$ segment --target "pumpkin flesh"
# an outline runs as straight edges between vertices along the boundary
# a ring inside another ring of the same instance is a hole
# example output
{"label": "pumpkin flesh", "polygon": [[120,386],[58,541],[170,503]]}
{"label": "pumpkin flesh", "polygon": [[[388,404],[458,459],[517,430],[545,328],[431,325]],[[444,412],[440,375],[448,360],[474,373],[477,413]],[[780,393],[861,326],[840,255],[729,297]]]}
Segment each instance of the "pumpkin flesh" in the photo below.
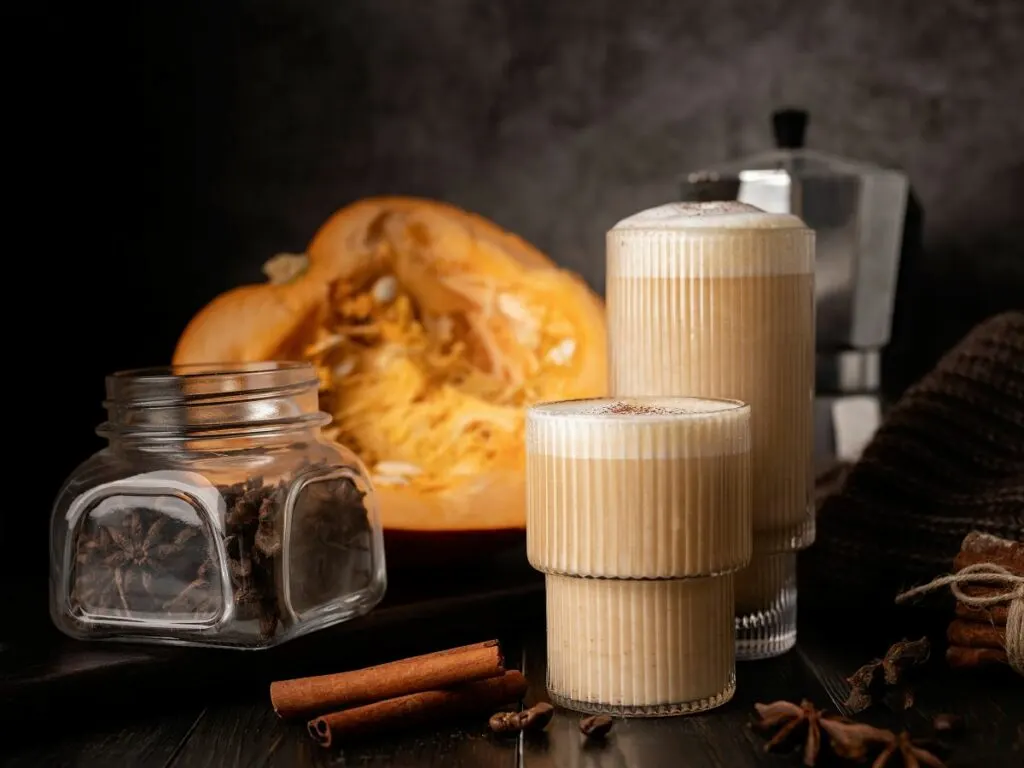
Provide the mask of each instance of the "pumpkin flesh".
{"label": "pumpkin flesh", "polygon": [[261,287],[281,292],[290,305],[303,307],[287,333],[266,334],[270,348],[208,340],[219,327],[220,336],[245,333],[250,311],[239,301],[234,318],[202,323],[203,312],[192,321],[208,330],[182,338],[174,362],[197,362],[192,349],[212,354],[211,346],[264,359],[283,354],[313,362],[320,376],[322,408],[335,418],[324,433],[357,452],[375,481],[384,528],[412,530],[489,530],[524,527],[524,406],[540,401],[605,394],[605,329],[602,303],[578,278],[553,266],[533,250],[527,260],[506,246],[510,236],[481,220],[445,206],[404,199],[375,201],[376,215],[359,219],[362,203],[340,212],[327,222],[308,247],[308,269],[290,272],[280,283]]}

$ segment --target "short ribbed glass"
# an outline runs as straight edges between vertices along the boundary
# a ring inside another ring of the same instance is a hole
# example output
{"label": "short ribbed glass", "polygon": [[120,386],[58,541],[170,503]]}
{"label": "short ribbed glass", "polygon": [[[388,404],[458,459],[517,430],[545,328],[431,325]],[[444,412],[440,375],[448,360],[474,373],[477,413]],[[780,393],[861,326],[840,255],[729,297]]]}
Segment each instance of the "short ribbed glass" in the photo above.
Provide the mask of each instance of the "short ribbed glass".
{"label": "short ribbed glass", "polygon": [[[814,233],[796,216],[767,213],[741,202],[675,203],[639,213],[617,224],[607,235],[607,297],[609,336],[610,388],[613,396],[690,396],[735,398],[751,405],[752,443],[753,545],[755,553],[795,552],[812,544],[814,537],[812,492],[815,311],[814,290],[815,270]],[[795,623],[767,628],[767,647],[783,647],[782,639],[795,632]],[[737,614],[737,627],[760,622],[767,616],[795,617],[795,612],[758,611],[756,615]],[[741,647],[737,658],[762,657],[763,651],[748,656]],[[781,592],[768,604],[786,602]]]}
{"label": "short ribbed glass", "polygon": [[735,650],[733,626],[733,575],[709,578],[640,580],[584,578],[546,574],[548,655],[547,686],[552,701],[578,711],[649,717],[697,713],[720,706],[732,698],[735,688]]}
{"label": "short ribbed glass", "polygon": [[548,601],[548,688],[552,699],[578,710],[637,716],[656,716],[701,711],[727,702],[734,689],[733,572],[745,566],[751,558],[750,408],[739,401],[698,398],[620,398],[570,401],[532,406],[527,413],[527,550],[531,565],[546,574]]}

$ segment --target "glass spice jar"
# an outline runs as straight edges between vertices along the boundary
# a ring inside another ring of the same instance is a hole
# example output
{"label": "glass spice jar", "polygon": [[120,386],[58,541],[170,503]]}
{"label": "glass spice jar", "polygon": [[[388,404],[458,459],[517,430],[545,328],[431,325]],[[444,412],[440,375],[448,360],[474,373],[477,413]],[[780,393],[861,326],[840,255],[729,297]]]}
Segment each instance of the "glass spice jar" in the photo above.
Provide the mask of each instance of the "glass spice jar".
{"label": "glass spice jar", "polygon": [[75,638],[246,648],[270,646],[368,612],[382,599],[386,585],[382,532],[369,476],[354,453],[320,435],[331,417],[318,409],[318,378],[310,364],[256,363],[229,367],[189,366],[120,372],[106,378],[108,420],[96,431],[110,442],[76,469],[59,492],[52,514],[50,564],[51,616],[59,629]]}

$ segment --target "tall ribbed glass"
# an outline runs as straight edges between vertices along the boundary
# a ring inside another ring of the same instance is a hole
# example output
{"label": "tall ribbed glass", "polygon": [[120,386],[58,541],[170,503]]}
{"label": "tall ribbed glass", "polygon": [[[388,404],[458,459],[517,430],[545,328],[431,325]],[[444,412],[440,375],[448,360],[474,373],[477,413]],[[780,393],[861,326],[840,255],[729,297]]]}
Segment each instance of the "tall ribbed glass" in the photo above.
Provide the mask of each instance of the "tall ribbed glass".
{"label": "tall ribbed glass", "polygon": [[[754,554],[793,552],[812,544],[814,536],[812,493],[815,301],[814,296],[814,233],[796,216],[769,213],[739,202],[714,203],[674,203],[639,213],[622,221],[608,232],[606,289],[609,333],[610,387],[614,396],[686,396],[734,398],[751,406]],[[753,631],[777,652],[777,635],[795,636],[795,626],[764,625],[783,614],[768,609],[779,602],[773,599],[749,616],[737,617],[742,659],[745,628],[754,625]]]}
{"label": "tall ribbed glass", "polygon": [[547,575],[548,685],[552,699],[574,709],[639,716],[653,716],[702,711],[730,700],[734,687],[733,573],[749,564],[751,555],[750,408],[739,401],[701,398],[623,398],[568,401],[535,405],[527,411],[527,547],[530,564]]}
{"label": "tall ribbed glass", "polygon": [[736,573],[735,586],[737,657],[743,661],[775,657],[788,651],[795,645],[797,633],[796,625],[797,613],[796,552],[755,553],[749,566]]}

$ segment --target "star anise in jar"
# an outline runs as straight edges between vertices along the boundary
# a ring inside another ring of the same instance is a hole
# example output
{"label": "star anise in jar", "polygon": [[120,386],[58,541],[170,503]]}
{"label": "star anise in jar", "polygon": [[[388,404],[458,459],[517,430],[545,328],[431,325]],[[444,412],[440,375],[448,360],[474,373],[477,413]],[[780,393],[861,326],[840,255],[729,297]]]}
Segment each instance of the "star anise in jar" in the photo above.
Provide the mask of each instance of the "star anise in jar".
{"label": "star anise in jar", "polygon": [[107,529],[114,544],[114,550],[105,560],[105,564],[113,569],[113,577],[122,606],[127,613],[131,612],[127,595],[132,594],[140,583],[143,591],[147,594],[151,594],[153,573],[162,565],[155,557],[155,545],[166,522],[165,516],[159,516],[146,527],[138,510],[132,510],[125,515],[122,530],[112,527]]}
{"label": "star anise in jar", "polygon": [[244,621],[258,620],[260,640],[269,640],[276,632],[281,616],[278,600],[276,571],[282,548],[281,516],[289,486],[290,480],[284,479],[277,483],[269,483],[260,477],[253,477],[241,483],[219,487],[227,507],[224,543],[237,618]]}
{"label": "star anise in jar", "polygon": [[264,487],[264,481],[262,477],[254,476],[245,481],[226,486],[219,487],[228,510],[226,523],[229,530],[247,526],[257,522],[262,503],[274,489]]}
{"label": "star anise in jar", "polygon": [[898,735],[889,734],[889,742],[872,764],[872,768],[886,768],[890,766],[901,766],[905,768],[946,768],[945,763],[932,753],[913,742],[907,732],[903,731]]}
{"label": "star anise in jar", "polygon": [[257,517],[257,527],[254,540],[255,549],[258,555],[263,558],[272,558],[280,554],[282,547],[282,541],[281,534],[276,525],[277,505],[272,497],[266,497],[261,503]]}
{"label": "star anise in jar", "polygon": [[831,749],[837,756],[854,760],[864,760],[873,744],[886,743],[891,736],[889,732],[846,720],[819,710],[808,700],[803,700],[799,705],[786,701],[778,701],[768,704],[754,704],[760,719],[756,724],[759,728],[768,729],[780,726],[774,735],[765,745],[765,751],[783,749],[797,741],[803,741],[803,765],[815,767],[822,750],[822,731],[827,735]]}
{"label": "star anise in jar", "polygon": [[239,618],[245,620],[257,618],[259,610],[260,595],[255,582],[252,554],[251,548],[245,546],[240,536],[230,536],[225,541],[225,549],[228,555],[228,567],[234,600]]}
{"label": "star anise in jar", "polygon": [[106,527],[99,527],[93,535],[79,534],[76,543],[76,553],[72,578],[72,593],[71,597],[73,604],[86,608],[93,607],[110,607],[115,590],[113,579],[106,577],[108,570],[104,563],[105,559],[111,554],[112,542]]}
{"label": "star anise in jar", "polygon": [[199,566],[194,580],[186,585],[184,589],[164,604],[163,609],[168,612],[186,611],[195,614],[215,613],[216,609],[215,576],[215,567],[212,561],[208,559]]}
{"label": "star anise in jar", "polygon": [[[119,523],[107,524],[93,518],[84,524],[77,541],[74,581],[74,599],[81,608],[88,610],[99,608],[122,611],[129,616],[136,612],[159,611],[163,602],[154,581],[173,568],[189,568],[189,563],[175,561],[176,556],[185,551],[190,540],[198,534],[192,526],[177,527],[166,515],[142,507],[125,509]],[[171,573],[172,580],[180,577],[179,573]]]}

